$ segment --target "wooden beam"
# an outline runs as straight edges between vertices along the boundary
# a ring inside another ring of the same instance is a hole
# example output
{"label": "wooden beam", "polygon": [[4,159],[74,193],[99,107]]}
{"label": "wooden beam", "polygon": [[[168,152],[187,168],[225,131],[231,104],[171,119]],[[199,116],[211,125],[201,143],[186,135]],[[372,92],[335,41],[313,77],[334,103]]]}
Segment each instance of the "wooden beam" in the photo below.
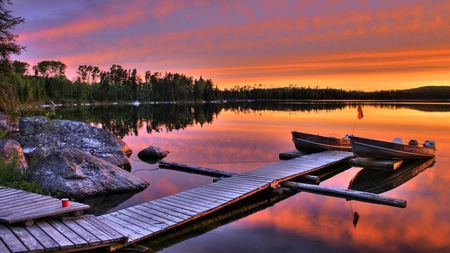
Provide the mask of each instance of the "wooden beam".
{"label": "wooden beam", "polygon": [[395,170],[403,163],[403,160],[398,160],[394,159],[390,160],[383,160],[368,158],[362,158],[358,157],[349,160],[349,164],[356,167],[371,168],[373,169],[388,170],[390,171]]}
{"label": "wooden beam", "polygon": [[235,173],[224,171],[213,169],[183,164],[162,160],[158,162],[162,165],[164,166],[162,168],[170,169],[174,169],[183,171],[190,172],[197,174],[213,176],[226,177],[230,177],[234,175],[235,175]]}
{"label": "wooden beam", "polygon": [[[209,168],[190,165],[161,160],[160,162],[161,168],[168,169],[173,169],[175,170],[198,174],[206,176],[219,177],[230,177],[238,174],[236,173],[230,172]],[[312,175],[302,175],[298,178],[302,181],[310,183],[319,184],[321,180],[320,181],[320,177]],[[221,180],[218,178],[213,180],[216,181]]]}
{"label": "wooden beam", "polygon": [[387,205],[401,208],[405,208],[407,203],[405,200],[398,199],[382,196],[377,194],[347,189],[334,188],[308,184],[303,183],[289,182],[283,182],[280,186],[286,187],[300,191],[313,193],[323,195],[341,198],[344,198],[348,200],[355,200],[369,203]]}

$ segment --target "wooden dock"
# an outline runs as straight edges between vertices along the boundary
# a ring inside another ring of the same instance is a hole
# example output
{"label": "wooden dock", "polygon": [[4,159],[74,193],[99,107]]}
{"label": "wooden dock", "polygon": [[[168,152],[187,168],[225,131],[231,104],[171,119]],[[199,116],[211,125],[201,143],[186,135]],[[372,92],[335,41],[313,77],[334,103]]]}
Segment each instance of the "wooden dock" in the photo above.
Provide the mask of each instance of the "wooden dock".
{"label": "wooden dock", "polygon": [[32,227],[18,224],[0,224],[0,252],[68,252],[88,250],[93,248],[108,247],[111,251],[163,233],[184,224],[205,216],[257,193],[278,186],[282,183],[301,176],[309,174],[340,163],[348,163],[348,160],[354,156],[352,152],[336,151],[327,151],[306,155],[266,166],[255,170],[233,175],[213,183],[171,195],[114,212],[95,217],[91,215],[85,215],[80,219],[65,221],[54,219],[36,221]]}
{"label": "wooden dock", "polygon": [[89,209],[91,206],[76,202],[70,202],[70,205],[66,207],[62,207],[61,200],[48,196],[28,192],[21,190],[13,189],[0,186],[0,222],[11,224],[14,223],[21,222],[30,227],[35,219],[57,215],[68,214],[75,216],[80,216],[83,214],[83,210]]}
{"label": "wooden dock", "polygon": [[17,224],[4,224],[0,223],[0,252],[4,253],[33,252],[69,252],[82,251],[102,247],[109,247],[114,248],[117,244],[126,245],[128,241],[127,237],[113,229],[92,215],[85,215],[80,219],[62,221],[58,219],[43,219],[35,222],[32,226],[28,226]]}
{"label": "wooden dock", "polygon": [[237,174],[210,184],[151,201],[111,213],[96,217],[116,230],[128,236],[128,243],[131,244],[148,238],[214,212],[222,208],[245,198],[249,196],[280,184],[281,183],[321,169],[331,165],[347,161],[354,156],[352,152],[334,151],[323,152],[307,155],[263,167],[255,170]]}

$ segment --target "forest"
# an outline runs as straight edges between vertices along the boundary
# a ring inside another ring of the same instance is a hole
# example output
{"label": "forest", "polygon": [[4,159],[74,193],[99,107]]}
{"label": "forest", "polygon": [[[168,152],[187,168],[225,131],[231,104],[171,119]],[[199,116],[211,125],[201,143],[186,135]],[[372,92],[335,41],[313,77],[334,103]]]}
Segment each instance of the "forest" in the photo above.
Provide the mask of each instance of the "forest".
{"label": "forest", "polygon": [[385,90],[370,92],[366,92],[358,90],[346,90],[333,88],[305,87],[298,87],[292,84],[287,87],[266,88],[261,84],[250,86],[236,86],[230,89],[221,90],[211,79],[204,79],[200,76],[197,80],[184,74],[165,72],[167,73],[145,71],[143,77],[134,69],[126,69],[116,64],[112,65],[109,70],[101,70],[97,67],[89,65],[79,65],[77,72],[77,77],[70,82],[65,75],[66,65],[59,61],[43,61],[32,67],[34,74],[29,74],[29,63],[14,61],[12,65],[13,72],[8,75],[2,75],[2,82],[11,84],[12,92],[11,97],[16,104],[37,104],[49,101],[65,104],[103,102],[140,101],[211,101],[234,100],[366,100],[446,100],[450,99],[450,86],[429,86],[404,90]]}

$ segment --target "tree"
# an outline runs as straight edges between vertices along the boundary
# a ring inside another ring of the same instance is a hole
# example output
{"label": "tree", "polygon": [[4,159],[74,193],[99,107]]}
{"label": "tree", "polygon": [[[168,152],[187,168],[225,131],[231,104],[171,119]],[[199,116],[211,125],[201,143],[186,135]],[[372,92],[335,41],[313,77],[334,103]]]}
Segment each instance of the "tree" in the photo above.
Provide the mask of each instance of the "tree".
{"label": "tree", "polygon": [[24,75],[28,73],[28,70],[30,66],[27,62],[22,62],[15,60],[14,60],[12,64],[13,70],[13,72],[20,75]]}
{"label": "tree", "polygon": [[51,60],[53,61],[42,61],[37,63],[37,65],[33,66],[33,70],[35,71],[35,75],[39,74],[44,77],[50,77],[65,76],[65,71],[67,67],[65,64],[60,61],[55,61]]}
{"label": "tree", "polygon": [[[11,4],[11,1],[7,0],[0,0],[0,74],[10,74],[12,71],[12,65],[9,57],[13,54],[17,55],[21,53],[22,50],[25,50],[25,47],[18,45],[15,40],[18,36],[13,34],[11,31],[15,26],[19,24],[24,23],[24,19],[19,17],[15,17],[11,16],[11,11],[5,9],[6,4]],[[14,87],[9,83],[3,81],[5,81],[4,77],[0,82],[0,111],[9,113],[15,103],[14,98]]]}
{"label": "tree", "polygon": [[11,67],[10,58],[11,54],[19,55],[23,49],[25,51],[25,47],[18,45],[15,40],[18,36],[13,34],[10,30],[12,30],[17,25],[25,22],[23,18],[11,16],[11,11],[5,9],[6,4],[12,4],[10,0],[0,0],[0,72],[11,72]]}

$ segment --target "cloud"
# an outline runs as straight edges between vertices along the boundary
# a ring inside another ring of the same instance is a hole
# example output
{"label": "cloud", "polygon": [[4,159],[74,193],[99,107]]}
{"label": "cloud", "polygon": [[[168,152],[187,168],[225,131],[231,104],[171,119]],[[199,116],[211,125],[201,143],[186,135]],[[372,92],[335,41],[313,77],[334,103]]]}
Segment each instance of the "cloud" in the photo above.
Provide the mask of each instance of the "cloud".
{"label": "cloud", "polygon": [[[447,78],[450,36],[447,32],[450,26],[450,19],[447,14],[450,10],[450,4],[445,1],[430,2],[414,1],[406,3],[401,2],[369,1],[359,3],[327,1],[321,6],[314,2],[293,3],[288,1],[273,2],[267,1],[247,1],[243,2],[203,1],[186,2],[172,1],[135,1],[126,4],[114,2],[82,2],[72,9],[68,3],[52,2],[54,6],[60,5],[65,7],[51,15],[32,19],[28,28],[22,28],[18,42],[28,46],[28,51],[19,58],[36,62],[45,59],[65,60],[69,68],[67,72],[74,73],[78,65],[87,64],[96,65],[106,69],[113,64],[119,64],[127,68],[137,68],[142,73],[148,70],[157,71],[190,72],[184,74],[196,76],[203,75],[229,87],[236,82],[246,84],[274,82],[278,85],[287,85],[287,81],[298,83],[313,81],[312,76],[317,77],[317,82],[324,84],[326,79],[333,78],[342,85],[354,76],[358,78],[382,75],[386,78],[396,75],[408,78],[407,74],[419,72],[429,77],[438,76]],[[30,11],[27,15],[33,17],[39,15]]]}

